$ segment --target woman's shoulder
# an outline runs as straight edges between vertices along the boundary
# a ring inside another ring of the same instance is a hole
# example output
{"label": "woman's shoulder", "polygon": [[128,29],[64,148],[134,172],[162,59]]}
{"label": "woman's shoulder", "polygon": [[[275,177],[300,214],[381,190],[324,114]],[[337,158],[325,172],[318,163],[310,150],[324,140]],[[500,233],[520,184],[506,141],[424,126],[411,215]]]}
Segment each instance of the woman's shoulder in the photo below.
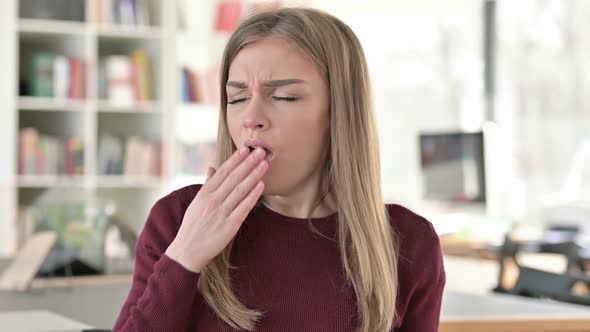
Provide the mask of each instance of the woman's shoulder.
{"label": "woman's shoulder", "polygon": [[411,270],[416,269],[420,264],[436,264],[441,257],[440,240],[431,222],[422,216],[403,206],[396,204],[386,204],[387,210],[389,214],[392,227],[398,240],[398,245],[400,258],[399,261],[400,266],[404,267]]}
{"label": "woman's shoulder", "polygon": [[405,207],[394,204],[386,204],[390,217],[391,223],[398,239],[398,287],[399,291],[396,305],[398,317],[402,324],[412,330],[417,326],[419,320],[427,319],[427,324],[433,324],[440,313],[440,304],[446,278],[441,247],[439,238],[432,224],[425,218]]}
{"label": "woman's shoulder", "polygon": [[157,250],[164,250],[174,238],[180,227],[184,215],[188,207],[202,186],[201,184],[194,184],[177,189],[158,199],[152,207],[150,211],[139,238],[139,243],[153,248]]}
{"label": "woman's shoulder", "polygon": [[153,206],[150,214],[161,212],[168,214],[173,213],[184,213],[202,186],[201,184],[193,184],[172,191],[166,195],[157,200]]}
{"label": "woman's shoulder", "polygon": [[436,236],[436,233],[430,221],[408,208],[398,204],[386,204],[386,206],[390,219],[391,224],[396,233],[401,237],[407,237],[411,238],[420,235],[427,235],[431,237]]}

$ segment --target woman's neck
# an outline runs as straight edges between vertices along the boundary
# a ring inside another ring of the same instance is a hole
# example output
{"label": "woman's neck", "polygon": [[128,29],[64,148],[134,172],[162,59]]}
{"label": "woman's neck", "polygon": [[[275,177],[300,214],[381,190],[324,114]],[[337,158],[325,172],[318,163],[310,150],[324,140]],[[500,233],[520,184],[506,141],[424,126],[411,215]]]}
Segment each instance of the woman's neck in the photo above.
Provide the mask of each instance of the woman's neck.
{"label": "woman's neck", "polygon": [[296,218],[320,218],[328,216],[337,211],[336,205],[331,194],[327,194],[316,208],[317,201],[322,195],[315,195],[313,199],[305,199],[296,195],[287,196],[283,195],[264,195],[261,201],[265,206],[272,210],[284,215]]}

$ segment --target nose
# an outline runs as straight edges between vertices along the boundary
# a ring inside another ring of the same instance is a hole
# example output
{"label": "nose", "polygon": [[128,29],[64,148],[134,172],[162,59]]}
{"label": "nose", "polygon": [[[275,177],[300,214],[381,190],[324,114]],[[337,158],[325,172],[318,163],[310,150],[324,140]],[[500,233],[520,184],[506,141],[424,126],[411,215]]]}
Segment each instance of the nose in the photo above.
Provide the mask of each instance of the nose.
{"label": "nose", "polygon": [[270,124],[268,119],[266,115],[263,103],[257,101],[258,98],[254,97],[250,101],[244,110],[242,120],[244,128],[248,129],[257,130],[267,130]]}

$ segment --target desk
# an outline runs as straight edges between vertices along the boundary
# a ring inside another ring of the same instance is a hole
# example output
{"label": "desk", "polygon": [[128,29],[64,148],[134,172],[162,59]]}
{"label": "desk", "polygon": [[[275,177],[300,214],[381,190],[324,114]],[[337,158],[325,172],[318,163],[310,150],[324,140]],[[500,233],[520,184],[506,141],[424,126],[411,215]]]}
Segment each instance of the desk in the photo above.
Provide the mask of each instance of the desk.
{"label": "desk", "polygon": [[130,288],[130,282],[112,283],[101,285],[87,285],[67,287],[61,287],[42,289],[35,289],[21,293],[0,291],[0,312],[20,310],[48,310],[55,313],[98,328],[103,329],[112,327],[127,296]]}
{"label": "desk", "polygon": [[441,318],[440,332],[533,332],[590,332],[590,307],[543,301],[500,294],[490,294],[485,296],[455,292],[446,292],[443,299],[443,306]]}
{"label": "desk", "polygon": [[91,326],[72,320],[49,311],[33,310],[23,311],[0,312],[0,325],[4,331],[19,332],[63,332],[74,331],[78,332],[82,330],[91,328]]}
{"label": "desk", "polygon": [[[590,332],[590,307],[550,302],[497,294],[469,294],[447,289],[443,299],[440,332],[558,332]],[[37,289],[24,293],[0,292],[0,312],[18,310],[48,310],[98,328],[108,328],[112,327],[128,294],[130,283],[126,282],[97,285],[85,285],[44,289]]]}

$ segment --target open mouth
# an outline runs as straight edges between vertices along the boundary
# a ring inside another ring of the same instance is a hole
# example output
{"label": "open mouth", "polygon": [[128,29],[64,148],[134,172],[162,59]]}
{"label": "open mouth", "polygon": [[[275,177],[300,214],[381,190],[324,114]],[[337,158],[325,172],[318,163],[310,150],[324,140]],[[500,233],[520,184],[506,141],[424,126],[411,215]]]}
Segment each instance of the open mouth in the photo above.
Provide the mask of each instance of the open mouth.
{"label": "open mouth", "polygon": [[[264,147],[262,147],[264,150],[266,154],[266,155],[265,159],[270,162],[273,158],[274,160],[274,155],[272,151]],[[250,152],[253,152],[257,146],[249,146]]]}

